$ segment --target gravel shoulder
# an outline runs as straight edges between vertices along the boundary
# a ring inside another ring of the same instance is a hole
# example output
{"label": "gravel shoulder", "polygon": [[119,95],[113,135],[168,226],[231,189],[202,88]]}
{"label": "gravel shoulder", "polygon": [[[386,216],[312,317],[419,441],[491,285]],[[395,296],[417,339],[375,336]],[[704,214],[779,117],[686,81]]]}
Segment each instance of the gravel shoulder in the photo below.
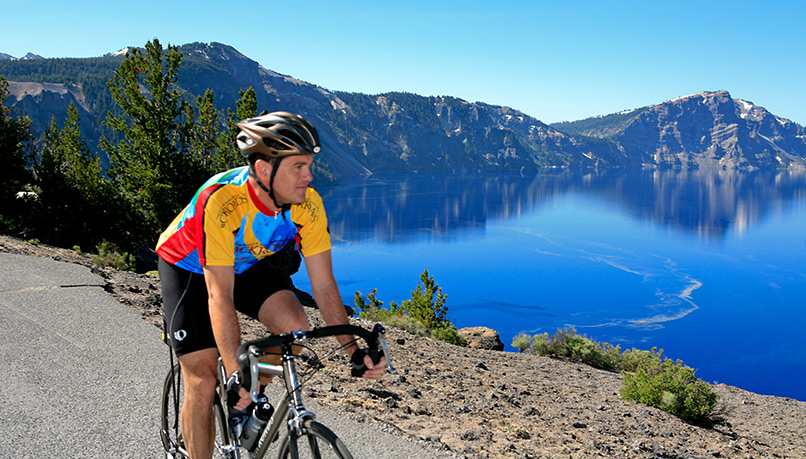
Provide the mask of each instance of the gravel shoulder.
{"label": "gravel shoulder", "polygon": [[[806,402],[757,394],[722,384],[713,387],[720,397],[716,412],[726,422],[713,428],[694,427],[660,410],[620,399],[621,374],[547,357],[455,347],[393,329],[387,334],[397,373],[375,382],[354,379],[348,376],[346,361],[340,354],[333,357],[342,363],[329,365],[306,385],[305,395],[356,420],[379,424],[383,429],[418,440],[429,447],[456,457],[476,458],[499,457],[537,458],[544,457],[584,458],[593,457],[660,458],[806,458]],[[96,267],[88,256],[70,251],[26,242],[0,234],[0,251],[45,257],[89,266],[106,280],[106,289],[119,301],[137,311],[147,322],[161,328],[161,311],[158,279],[150,276]],[[244,338],[263,336],[262,326],[247,318],[242,321]],[[316,310],[308,309],[311,325],[322,323]],[[320,356],[329,349],[317,347]]]}

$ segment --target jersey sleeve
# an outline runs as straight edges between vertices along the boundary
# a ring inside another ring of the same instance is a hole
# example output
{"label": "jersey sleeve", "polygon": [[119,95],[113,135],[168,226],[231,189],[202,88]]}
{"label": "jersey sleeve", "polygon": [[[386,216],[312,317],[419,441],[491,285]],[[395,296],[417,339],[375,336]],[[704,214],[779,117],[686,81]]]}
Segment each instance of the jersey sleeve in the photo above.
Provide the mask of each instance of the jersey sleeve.
{"label": "jersey sleeve", "polygon": [[315,189],[308,187],[306,194],[306,201],[292,207],[292,218],[298,229],[297,239],[298,247],[304,257],[312,256],[325,251],[331,249],[331,242],[328,224],[323,202],[321,197]]}
{"label": "jersey sleeve", "polygon": [[[204,200],[200,199],[197,204],[203,208],[196,210],[202,214],[202,236],[199,240],[198,252],[199,256],[199,262],[201,266],[235,266],[235,256],[234,252],[235,238],[234,232],[237,231],[238,220],[230,217],[230,209],[239,204],[232,201],[244,198],[227,193],[224,186],[206,196]],[[237,226],[231,229],[233,223]]]}

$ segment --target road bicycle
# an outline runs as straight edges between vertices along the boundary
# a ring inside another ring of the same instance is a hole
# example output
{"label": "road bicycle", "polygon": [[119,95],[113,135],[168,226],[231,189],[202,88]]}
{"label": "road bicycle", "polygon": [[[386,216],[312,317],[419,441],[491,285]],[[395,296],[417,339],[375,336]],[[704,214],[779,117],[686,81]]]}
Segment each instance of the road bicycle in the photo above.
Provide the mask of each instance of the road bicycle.
{"label": "road bicycle", "polygon": [[[306,345],[307,341],[338,335],[355,335],[366,341],[368,352],[374,361],[379,361],[381,356],[385,358],[388,371],[394,372],[386,343],[384,327],[377,323],[371,331],[354,325],[338,325],[265,337],[243,343],[237,351],[238,360],[253,401],[257,403],[259,399],[259,375],[281,376],[285,386],[285,391],[281,400],[273,404],[275,410],[263,428],[251,451],[246,448],[241,440],[240,432],[245,427],[241,416],[232,415],[227,407],[226,373],[220,357],[218,367],[218,385],[214,399],[213,412],[216,434],[213,457],[232,459],[248,458],[257,459],[265,457],[270,447],[283,434],[278,450],[279,458],[352,458],[348,449],[335,433],[317,421],[315,414],[304,406],[301,389],[310,377],[324,366],[322,362],[338,351],[339,347],[321,359]],[[188,453],[184,447],[178,416],[183,396],[182,386],[180,382],[181,374],[178,363],[168,372],[164,383],[161,404],[161,437],[167,458],[188,458]],[[280,355],[280,365],[259,362],[260,357],[265,355]],[[299,355],[294,351],[300,346],[312,351],[310,355]],[[298,371],[298,360],[305,361],[305,372]],[[265,348],[280,348],[279,354]]]}

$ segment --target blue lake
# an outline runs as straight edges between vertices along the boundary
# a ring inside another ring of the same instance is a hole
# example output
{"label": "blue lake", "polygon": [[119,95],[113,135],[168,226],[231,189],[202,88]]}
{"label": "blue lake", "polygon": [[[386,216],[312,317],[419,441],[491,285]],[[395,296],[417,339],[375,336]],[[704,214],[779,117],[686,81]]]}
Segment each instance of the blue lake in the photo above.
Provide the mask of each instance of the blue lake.
{"label": "blue lake", "polygon": [[[733,385],[759,393],[806,400],[806,263],[806,174],[652,171],[609,171],[582,174],[557,169],[536,176],[504,175],[433,175],[375,176],[318,189],[324,198],[334,242],[334,268],[344,301],[351,305],[356,290],[366,294],[376,287],[379,300],[400,302],[409,298],[426,268],[447,296],[448,316],[457,327],[484,325],[497,330],[508,350],[517,333],[551,333],[566,326],[599,341],[642,349],[661,348],[668,358],[680,359],[706,381]],[[307,277],[296,275],[297,286],[308,289]]]}

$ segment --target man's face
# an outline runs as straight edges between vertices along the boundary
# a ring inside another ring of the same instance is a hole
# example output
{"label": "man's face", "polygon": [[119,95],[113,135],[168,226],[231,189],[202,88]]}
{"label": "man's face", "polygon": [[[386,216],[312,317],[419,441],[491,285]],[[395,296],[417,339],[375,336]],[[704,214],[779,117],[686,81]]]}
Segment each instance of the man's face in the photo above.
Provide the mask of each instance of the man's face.
{"label": "man's face", "polygon": [[313,155],[293,155],[284,158],[280,163],[273,184],[273,191],[277,200],[281,203],[286,204],[295,204],[304,202],[306,198],[306,190],[308,185],[313,179],[310,168],[313,162]]}

